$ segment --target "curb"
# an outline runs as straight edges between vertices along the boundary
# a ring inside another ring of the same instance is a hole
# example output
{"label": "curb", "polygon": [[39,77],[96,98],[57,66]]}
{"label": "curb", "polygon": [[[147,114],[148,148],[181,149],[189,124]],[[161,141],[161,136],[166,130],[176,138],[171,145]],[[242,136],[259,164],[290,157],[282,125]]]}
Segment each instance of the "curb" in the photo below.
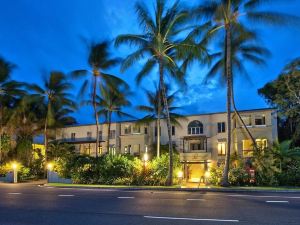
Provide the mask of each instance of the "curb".
{"label": "curb", "polygon": [[224,188],[147,188],[131,187],[133,188],[127,187],[119,187],[114,188],[104,187],[96,187],[76,186],[57,186],[49,184],[45,184],[43,185],[39,185],[41,186],[59,188],[66,188],[71,189],[69,188],[80,189],[101,189],[106,190],[127,191],[169,191],[190,192],[223,192],[227,193],[234,192],[248,193],[246,192],[255,193],[299,193],[300,195],[300,190],[274,190],[246,189],[236,189],[232,188],[228,189]]}

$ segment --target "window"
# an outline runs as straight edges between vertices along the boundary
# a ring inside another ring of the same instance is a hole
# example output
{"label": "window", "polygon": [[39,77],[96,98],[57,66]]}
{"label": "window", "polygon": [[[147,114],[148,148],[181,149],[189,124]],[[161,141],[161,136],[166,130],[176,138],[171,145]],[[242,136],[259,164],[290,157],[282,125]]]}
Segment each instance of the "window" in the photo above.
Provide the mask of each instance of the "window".
{"label": "window", "polygon": [[131,145],[127,145],[129,146],[125,146],[124,149],[124,153],[126,154],[130,154],[131,152]]}
{"label": "window", "polygon": [[140,126],[134,126],[133,129],[133,133],[135,134],[139,134],[140,132]]}
{"label": "window", "polygon": [[257,139],[255,140],[258,148],[263,150],[267,148],[268,147],[268,143],[267,139]]}
{"label": "window", "polygon": [[133,153],[135,154],[139,154],[140,152],[140,145],[139,144],[135,144],[134,146],[133,144]]}
{"label": "window", "polygon": [[265,115],[256,115],[255,118],[255,125],[265,125]]}
{"label": "window", "polygon": [[172,126],[172,136],[175,136],[175,126]]}
{"label": "window", "polygon": [[85,150],[85,154],[90,155],[91,153],[91,147],[92,146],[89,145],[85,146],[85,148],[84,152]]}
{"label": "window", "polygon": [[218,154],[219,156],[223,156],[226,155],[226,142],[218,142]]}
{"label": "window", "polygon": [[114,156],[115,154],[116,156],[116,149],[114,145],[113,145],[109,147],[109,154]]}
{"label": "window", "polygon": [[188,126],[188,134],[190,135],[199,134],[203,134],[203,125],[200,121],[194,120],[195,121],[190,122]]}
{"label": "window", "polygon": [[[155,136],[157,136],[157,125],[155,128]],[[160,137],[161,135],[161,126],[160,128]]]}
{"label": "window", "polygon": [[99,135],[98,133],[99,137],[99,140],[102,141],[102,131],[99,131]]}
{"label": "window", "polygon": [[245,139],[247,140],[242,140],[243,150],[243,156],[246,157],[252,157],[253,155],[253,145],[251,140],[249,139]]}
{"label": "window", "polygon": [[73,142],[76,138],[76,133],[71,133],[71,139]]}
{"label": "window", "polygon": [[251,116],[249,115],[242,115],[241,117],[244,122],[246,126],[251,126],[252,124],[251,120]]}
{"label": "window", "polygon": [[115,130],[110,130],[109,137],[109,139],[114,139],[115,137]]}
{"label": "window", "polygon": [[87,132],[87,139],[92,139],[92,132]]}
{"label": "window", "polygon": [[148,130],[147,127],[144,127],[144,134],[148,134]]}
{"label": "window", "polygon": [[226,128],[225,127],[225,122],[219,122],[218,125],[218,133],[224,133]]}
{"label": "window", "polygon": [[124,133],[127,134],[131,134],[131,125],[125,125],[124,129]]}
{"label": "window", "polygon": [[98,154],[101,155],[102,155],[103,150],[102,146],[99,146],[98,149]]}

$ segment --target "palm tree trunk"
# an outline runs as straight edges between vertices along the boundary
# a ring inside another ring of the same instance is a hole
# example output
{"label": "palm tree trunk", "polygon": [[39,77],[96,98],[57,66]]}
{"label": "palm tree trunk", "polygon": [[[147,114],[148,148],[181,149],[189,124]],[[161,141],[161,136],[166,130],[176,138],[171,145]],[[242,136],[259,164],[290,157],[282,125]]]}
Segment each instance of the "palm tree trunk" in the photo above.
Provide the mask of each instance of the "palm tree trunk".
{"label": "palm tree trunk", "polygon": [[96,124],[96,144],[95,148],[96,158],[98,158],[99,135],[99,124],[97,111],[96,98],[97,79],[97,76],[95,75],[94,74],[93,87],[92,103],[93,105],[94,113]]}
{"label": "palm tree trunk", "polygon": [[108,132],[107,145],[107,152],[109,153],[110,140],[110,136],[111,122],[111,114],[112,114],[109,110],[108,115],[108,127],[107,132],[108,130],[107,134]]}
{"label": "palm tree trunk", "polygon": [[1,104],[0,106],[1,110],[0,111],[0,165],[2,161],[2,123],[3,119],[2,121],[3,115],[3,108]]}
{"label": "palm tree trunk", "polygon": [[44,128],[44,140],[45,154],[45,162],[47,162],[47,146],[48,142],[47,133],[48,116],[47,114],[45,121]]}
{"label": "palm tree trunk", "polygon": [[164,105],[164,108],[166,112],[168,133],[169,145],[169,170],[167,184],[168,185],[170,186],[173,185],[173,148],[172,144],[171,127],[171,123],[170,119],[169,108],[167,99],[165,86],[164,82],[163,71],[163,64],[161,59],[159,62],[159,63],[160,85],[162,93],[162,97]]}
{"label": "palm tree trunk", "polygon": [[228,178],[229,172],[230,157],[231,149],[231,109],[232,89],[232,84],[231,63],[231,28],[230,24],[227,24],[226,27],[226,42],[225,40],[226,46],[225,45],[226,61],[225,70],[226,74],[227,90],[227,149],[225,159],[225,163],[221,184],[221,186],[229,186],[229,182]]}
{"label": "palm tree trunk", "polygon": [[157,117],[158,115],[157,120],[157,129],[156,127],[157,131],[157,156],[159,159],[160,155],[160,132],[161,134],[160,129],[160,125],[161,109],[161,86],[159,81],[159,87],[158,91],[159,89],[158,96],[158,108]]}

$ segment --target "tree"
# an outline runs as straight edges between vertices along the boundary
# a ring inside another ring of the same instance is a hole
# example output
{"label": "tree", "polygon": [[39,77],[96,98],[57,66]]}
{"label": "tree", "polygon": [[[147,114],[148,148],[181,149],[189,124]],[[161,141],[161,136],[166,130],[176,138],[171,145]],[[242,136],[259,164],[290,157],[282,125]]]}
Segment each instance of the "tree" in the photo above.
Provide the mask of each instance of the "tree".
{"label": "tree", "polygon": [[211,1],[206,1],[195,7],[192,14],[199,19],[208,18],[208,20],[213,22],[213,27],[211,32],[221,33],[224,39],[224,51],[225,56],[224,69],[226,77],[227,99],[227,148],[224,171],[221,186],[229,186],[228,178],[231,144],[231,113],[232,107],[231,103],[232,99],[232,90],[233,85],[232,80],[232,67],[233,63],[232,58],[232,45],[234,36],[233,30],[238,30],[241,34],[248,30],[246,27],[259,22],[266,24],[272,24],[281,25],[298,18],[277,12],[262,11],[260,8],[264,3],[269,2],[268,0],[213,0]]}
{"label": "tree", "polygon": [[2,143],[2,139],[4,130],[3,128],[6,126],[11,114],[12,109],[15,107],[17,99],[22,95],[26,92],[25,91],[21,89],[22,85],[22,83],[12,80],[11,80],[10,76],[11,72],[16,66],[11,63],[6,61],[4,58],[0,57],[0,163],[2,160],[2,145],[5,143]]}
{"label": "tree", "polygon": [[84,70],[77,70],[72,72],[72,76],[76,78],[80,77],[84,77],[86,78],[80,90],[80,95],[83,96],[87,91],[87,87],[89,86],[91,87],[91,91],[90,95],[93,109],[96,127],[96,147],[95,145],[96,158],[98,157],[99,135],[99,122],[97,108],[97,104],[96,99],[98,87],[110,86],[111,87],[124,86],[128,87],[129,86],[119,78],[104,71],[106,71],[119,63],[119,58],[112,57],[109,51],[109,42],[105,41],[98,43],[91,43],[90,50],[88,59],[88,63],[92,71],[83,69]]}
{"label": "tree", "polygon": [[158,95],[158,117],[160,117],[161,109],[161,100],[163,101],[166,117],[168,131],[169,147],[169,164],[168,185],[172,185],[173,181],[173,154],[171,128],[171,123],[165,85],[165,77],[167,73],[173,78],[180,83],[184,83],[184,74],[181,68],[175,61],[180,58],[184,60],[189,53],[197,48],[189,42],[189,39],[180,38],[180,35],[184,35],[187,28],[183,27],[188,18],[188,14],[184,7],[176,1],[168,8],[165,0],[156,0],[153,16],[146,6],[141,2],[136,3],[135,7],[139,23],[144,32],[140,34],[128,34],[120,35],[116,38],[115,45],[126,44],[137,47],[136,51],[126,57],[122,64],[122,70],[125,70],[137,62],[143,59],[148,59],[136,77],[137,85],[157,66],[158,68],[159,89],[161,92],[162,96]]}
{"label": "tree", "polygon": [[128,95],[129,97],[130,93],[127,88],[125,89],[120,90],[120,88],[114,88],[114,90],[113,90],[109,87],[100,87],[100,95],[96,97],[96,103],[99,117],[100,116],[104,116],[106,123],[108,124],[107,129],[107,151],[109,151],[110,139],[110,129],[111,125],[112,115],[115,114],[119,117],[131,117],[132,119],[132,116],[122,111],[122,107],[126,107],[131,105],[130,101],[128,99]]}
{"label": "tree", "polygon": [[[162,110],[162,115],[158,115],[158,109],[159,105],[158,101],[159,97],[157,96],[161,95],[160,91],[157,86],[155,92],[149,91],[150,90],[145,90],[147,98],[149,105],[141,105],[137,106],[137,109],[143,112],[147,113],[147,115],[143,117],[143,118],[139,120],[139,123],[144,123],[148,124],[152,122],[156,121],[157,139],[157,157],[161,156],[160,155],[160,128],[159,130],[160,125],[160,121],[162,118],[166,118],[166,114],[164,108]],[[170,119],[171,123],[175,125],[180,126],[179,118],[184,118],[184,116],[172,111],[174,111],[180,108],[179,107],[173,106],[177,92],[170,94],[168,93],[170,92],[168,86],[166,86],[167,98],[169,109],[170,115]]]}
{"label": "tree", "polygon": [[283,120],[283,125],[290,128],[288,130],[284,129],[284,133],[289,133],[289,137],[293,140],[293,144],[299,145],[300,141],[300,128],[299,124],[300,120],[300,83],[300,58],[297,58],[287,65],[280,74],[277,79],[268,83],[263,87],[258,90],[258,93],[265,98],[270,105],[275,107],[279,109],[279,114]]}
{"label": "tree", "polygon": [[65,73],[54,71],[56,72],[51,72],[49,76],[45,77],[44,78],[42,86],[36,84],[28,85],[28,89],[33,92],[32,97],[37,99],[44,107],[45,116],[44,119],[44,134],[45,156],[45,160],[47,160],[47,155],[48,133],[48,128],[53,128],[58,122],[57,118],[60,118],[62,110],[67,110],[67,114],[68,113],[75,109],[76,105],[72,98],[71,94],[67,92],[71,90],[72,86],[67,80]]}

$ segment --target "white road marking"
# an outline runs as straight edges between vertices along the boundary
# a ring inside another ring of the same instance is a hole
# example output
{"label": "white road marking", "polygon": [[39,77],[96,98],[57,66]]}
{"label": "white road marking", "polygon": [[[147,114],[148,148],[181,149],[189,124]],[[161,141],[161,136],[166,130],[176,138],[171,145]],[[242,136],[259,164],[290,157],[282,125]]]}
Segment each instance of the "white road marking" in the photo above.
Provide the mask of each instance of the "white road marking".
{"label": "white road marking", "polygon": [[76,195],[73,195],[65,194],[61,194],[57,196],[62,197],[72,197]]}
{"label": "white road marking", "polygon": [[10,193],[7,194],[11,195],[20,195],[22,193],[17,192],[14,192]]}
{"label": "white road marking", "polygon": [[120,199],[134,199],[136,197],[117,197]]}
{"label": "white road marking", "polygon": [[226,196],[233,197],[246,197],[261,198],[280,198],[295,199],[300,199],[300,196],[274,196],[276,195],[271,196],[267,196],[253,195],[228,195]]}
{"label": "white road marking", "polygon": [[289,203],[289,201],[265,201],[268,203]]}
{"label": "white road marking", "polygon": [[204,199],[185,199],[188,201],[207,201]]}
{"label": "white road marking", "polygon": [[150,216],[144,216],[144,218],[152,219],[156,219],[173,220],[179,220],[196,221],[206,221],[223,222],[239,222],[239,220],[233,220],[217,219],[208,219],[194,218],[190,218],[174,217],[166,217]]}

